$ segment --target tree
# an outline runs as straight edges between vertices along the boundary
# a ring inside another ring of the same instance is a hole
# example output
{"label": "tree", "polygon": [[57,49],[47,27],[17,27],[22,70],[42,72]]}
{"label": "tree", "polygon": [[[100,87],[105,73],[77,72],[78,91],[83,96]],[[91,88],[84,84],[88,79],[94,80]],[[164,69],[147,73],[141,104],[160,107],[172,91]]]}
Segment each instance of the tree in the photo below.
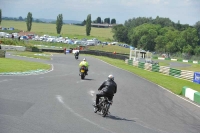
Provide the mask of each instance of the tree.
{"label": "tree", "polygon": [[57,34],[60,34],[62,28],[63,22],[63,18],[62,14],[59,14],[57,17],[56,26]]}
{"label": "tree", "polygon": [[180,35],[181,35],[181,37],[185,40],[186,44],[190,44],[188,45],[192,46],[192,48],[195,48],[198,43],[199,40],[197,30],[194,28],[189,28],[191,27],[187,28],[186,30],[182,31]]}
{"label": "tree", "polygon": [[156,40],[154,40],[156,44],[155,49],[158,53],[159,52],[165,53],[170,51],[166,51],[166,44],[171,41],[171,43],[174,39],[173,35],[176,34],[178,35],[178,32],[177,34],[178,30],[176,33],[173,33],[174,30],[175,32],[175,28],[171,27],[165,27],[161,28],[158,32],[159,35],[154,39]]}
{"label": "tree", "polygon": [[126,27],[125,27],[121,24],[119,25],[113,26],[112,29],[113,34],[114,32],[113,38],[118,41],[121,42],[129,43],[128,35],[128,31]]}
{"label": "tree", "polygon": [[26,22],[27,26],[27,31],[31,31],[32,22],[33,18],[32,17],[32,13],[29,12],[27,16]]}
{"label": "tree", "polygon": [[194,50],[194,54],[197,56],[200,56],[200,46],[196,46]]}
{"label": "tree", "polygon": [[156,43],[155,44],[155,39],[158,35],[158,33],[161,27],[160,25],[148,24],[147,23],[136,27],[137,28],[133,28],[129,31],[128,35],[132,46],[139,48],[141,48],[145,50],[154,51]]}
{"label": "tree", "polygon": [[162,35],[158,36],[155,40],[156,44],[155,49],[158,53],[159,52],[165,53],[166,51],[166,44],[168,40],[165,36],[160,36]]}
{"label": "tree", "polygon": [[104,21],[104,23],[110,24],[110,18],[105,18]]}
{"label": "tree", "polygon": [[84,26],[86,24],[86,20],[84,20],[81,24]]}
{"label": "tree", "polygon": [[2,12],[0,8],[0,23],[1,25],[2,17]]}
{"label": "tree", "polygon": [[124,22],[126,23],[124,24],[125,26],[126,27],[130,29],[141,25],[145,23],[152,23],[152,18],[151,17],[149,18],[143,17],[140,17],[136,18],[130,19]]}
{"label": "tree", "polygon": [[23,21],[23,18],[21,16],[17,19],[19,19],[19,21]]}
{"label": "tree", "polygon": [[97,23],[101,23],[101,18],[99,16],[96,21]]}
{"label": "tree", "polygon": [[199,46],[200,44],[200,21],[196,22],[197,23],[193,26],[196,28],[199,39]]}
{"label": "tree", "polygon": [[116,24],[116,20],[114,19],[112,19],[111,22],[111,24]]}
{"label": "tree", "polygon": [[189,54],[187,55],[191,55],[193,51],[193,48],[189,45],[187,45],[183,47],[183,52]]}
{"label": "tree", "polygon": [[86,24],[86,35],[89,36],[90,36],[91,26],[91,15],[90,13],[87,17]]}
{"label": "tree", "polygon": [[164,27],[167,26],[168,27],[173,25],[172,21],[168,18],[164,18],[157,16],[156,19],[152,20],[153,25],[154,24],[158,24],[162,26],[160,27]]}

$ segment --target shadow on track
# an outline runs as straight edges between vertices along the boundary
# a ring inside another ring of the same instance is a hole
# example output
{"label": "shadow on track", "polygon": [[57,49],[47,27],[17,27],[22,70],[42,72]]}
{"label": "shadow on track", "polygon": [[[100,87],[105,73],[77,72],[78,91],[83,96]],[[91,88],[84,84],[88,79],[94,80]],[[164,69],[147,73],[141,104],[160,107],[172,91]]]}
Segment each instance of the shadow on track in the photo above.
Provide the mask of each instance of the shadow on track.
{"label": "shadow on track", "polygon": [[136,122],[135,120],[130,120],[125,118],[121,118],[117,116],[111,115],[109,115],[105,118],[116,120],[121,120],[125,121]]}
{"label": "shadow on track", "polygon": [[82,80],[93,80],[95,79],[90,79],[85,78],[85,79]]}

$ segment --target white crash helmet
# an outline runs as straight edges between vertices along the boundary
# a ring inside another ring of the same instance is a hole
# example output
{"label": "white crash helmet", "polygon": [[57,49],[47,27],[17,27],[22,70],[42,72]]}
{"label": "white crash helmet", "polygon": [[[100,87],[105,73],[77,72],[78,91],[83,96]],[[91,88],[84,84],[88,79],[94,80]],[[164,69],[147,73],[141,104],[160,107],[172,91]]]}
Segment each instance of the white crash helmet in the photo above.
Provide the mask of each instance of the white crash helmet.
{"label": "white crash helmet", "polygon": [[83,61],[86,61],[86,58],[84,58]]}
{"label": "white crash helmet", "polygon": [[108,77],[109,80],[113,80],[114,82],[114,77],[111,73]]}

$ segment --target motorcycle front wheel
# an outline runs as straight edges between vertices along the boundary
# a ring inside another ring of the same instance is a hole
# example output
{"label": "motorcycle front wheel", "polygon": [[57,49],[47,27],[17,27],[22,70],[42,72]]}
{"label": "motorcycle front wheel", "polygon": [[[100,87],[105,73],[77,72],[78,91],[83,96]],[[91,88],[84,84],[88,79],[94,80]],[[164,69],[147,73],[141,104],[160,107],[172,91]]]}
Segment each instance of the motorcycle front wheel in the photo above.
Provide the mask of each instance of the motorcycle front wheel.
{"label": "motorcycle front wheel", "polygon": [[98,109],[99,108],[94,107],[94,113],[97,113]]}

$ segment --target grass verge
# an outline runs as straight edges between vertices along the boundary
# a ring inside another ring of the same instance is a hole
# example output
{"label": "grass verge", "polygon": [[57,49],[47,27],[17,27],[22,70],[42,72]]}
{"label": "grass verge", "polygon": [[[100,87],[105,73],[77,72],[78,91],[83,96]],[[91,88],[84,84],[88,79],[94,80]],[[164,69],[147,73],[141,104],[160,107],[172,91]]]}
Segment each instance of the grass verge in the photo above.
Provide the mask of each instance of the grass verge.
{"label": "grass verge", "polygon": [[50,65],[41,63],[33,62],[19,60],[7,58],[0,58],[0,73],[5,72],[24,72],[34,70],[43,69],[48,70],[52,67]]}
{"label": "grass verge", "polygon": [[182,87],[185,86],[189,87],[195,90],[200,92],[200,85],[186,80],[180,79],[167,75],[162,74],[160,73],[148,71],[132,66],[124,63],[126,62],[121,60],[108,58],[106,57],[98,56],[94,56],[94,57],[102,60],[110,64],[128,71],[146,79],[167,89],[176,94],[180,95],[182,91]]}
{"label": "grass verge", "polygon": [[16,55],[23,56],[35,58],[41,59],[50,60],[51,56],[51,54],[42,52],[29,52],[25,51],[21,52],[17,51],[18,52],[14,52],[11,54]]}

